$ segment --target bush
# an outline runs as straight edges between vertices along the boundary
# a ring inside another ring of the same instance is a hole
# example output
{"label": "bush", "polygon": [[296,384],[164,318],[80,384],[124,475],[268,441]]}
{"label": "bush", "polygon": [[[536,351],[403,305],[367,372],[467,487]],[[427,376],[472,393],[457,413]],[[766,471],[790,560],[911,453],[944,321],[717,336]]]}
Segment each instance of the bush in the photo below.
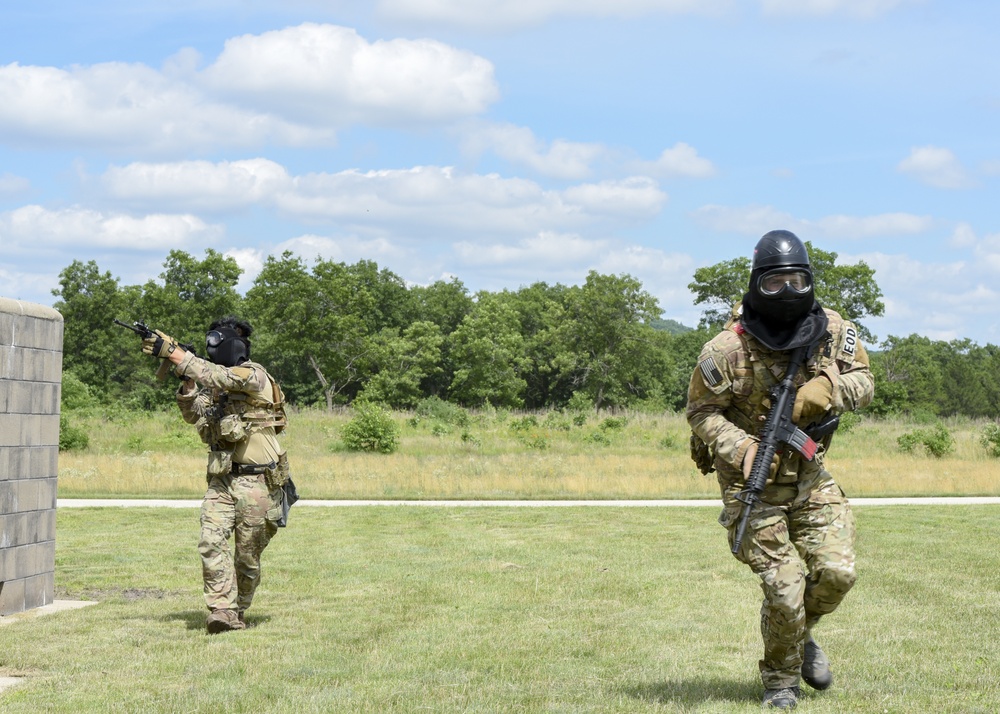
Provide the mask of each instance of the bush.
{"label": "bush", "polygon": [[463,427],[467,426],[469,422],[469,416],[467,411],[459,406],[443,400],[436,396],[431,396],[420,401],[416,408],[417,416]]}
{"label": "bush", "polygon": [[988,452],[992,456],[1000,458],[1000,425],[994,423],[986,425],[981,432],[980,437],[980,443]]}
{"label": "bush", "polygon": [[398,448],[399,429],[390,412],[379,404],[368,403],[355,406],[356,415],[341,430],[341,437],[346,447],[352,451],[377,452],[387,454],[392,453]]}
{"label": "bush", "polygon": [[932,429],[920,429],[901,435],[897,440],[900,449],[908,453],[913,452],[918,446],[923,446],[930,455],[940,458],[952,452],[955,447],[954,439],[944,426],[939,424]]}
{"label": "bush", "polygon": [[88,410],[98,406],[98,401],[91,392],[89,387],[84,383],[71,371],[64,371],[62,375],[61,392],[61,411],[74,410]]}
{"label": "bush", "polygon": [[602,431],[618,431],[624,429],[628,422],[627,417],[623,416],[621,417],[608,417],[603,420],[599,427]]}
{"label": "bush", "polygon": [[516,433],[520,433],[527,432],[538,427],[538,421],[536,415],[527,415],[512,421],[509,426],[510,430]]}
{"label": "bush", "polygon": [[863,417],[856,412],[851,411],[840,414],[840,420],[837,431],[842,434],[845,434],[850,432],[863,421]]}
{"label": "bush", "polygon": [[89,436],[81,429],[70,424],[67,416],[60,414],[60,421],[59,444],[59,451],[80,450],[88,448],[89,444]]}

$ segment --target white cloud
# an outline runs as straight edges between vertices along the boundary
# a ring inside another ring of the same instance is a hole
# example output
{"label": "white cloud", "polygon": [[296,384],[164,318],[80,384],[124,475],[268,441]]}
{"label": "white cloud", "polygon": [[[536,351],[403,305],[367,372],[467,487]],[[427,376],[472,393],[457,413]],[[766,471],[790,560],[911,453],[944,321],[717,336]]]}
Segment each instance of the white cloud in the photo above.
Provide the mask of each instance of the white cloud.
{"label": "white cloud", "polygon": [[0,66],[0,132],[7,142],[101,147],[114,151],[138,150],[152,154],[185,149],[256,145],[268,141],[284,144],[328,143],[334,134],[328,129],[309,129],[286,122],[273,114],[248,111],[213,100],[187,84],[168,79],[155,70],[141,64],[107,63],[65,70],[52,67],[24,66],[14,63]]}
{"label": "white cloud", "polygon": [[948,242],[950,246],[957,248],[965,248],[975,246],[978,240],[974,230],[968,223],[960,223],[955,228]]}
{"label": "white cloud", "polygon": [[642,173],[657,177],[709,178],[716,174],[716,169],[712,162],[700,156],[695,148],[683,142],[678,142],[674,146],[663,151],[657,160],[650,162],[635,162],[633,169],[638,173]]}
{"label": "white cloud", "polygon": [[276,208],[301,221],[346,223],[350,230],[367,232],[390,228],[410,234],[426,234],[445,227],[477,235],[534,234],[541,231],[574,229],[606,222],[648,220],[660,211],[667,198],[652,179],[641,177],[574,185],[562,190],[549,190],[530,180],[457,172],[449,167],[421,166],[412,168],[362,172],[357,170],[289,176],[283,167],[264,158],[244,161],[213,163],[200,161],[159,164],[138,163],[109,169],[99,181],[110,197],[148,208],[167,205],[178,211],[213,210],[236,210],[256,205]]}
{"label": "white cloud", "polygon": [[102,176],[100,182],[109,197],[129,202],[157,205],[180,205],[192,210],[224,211],[264,203],[271,203],[275,194],[292,189],[292,180],[283,166],[267,159],[257,158],[230,162],[191,161],[168,163],[133,163],[122,167],[112,166]]}
{"label": "white cloud", "polygon": [[405,124],[415,121],[441,121],[481,113],[499,96],[491,62],[474,54],[428,39],[398,39],[369,42],[351,28],[307,23],[295,27],[229,39],[218,59],[201,74],[204,82],[219,94],[233,96],[258,107],[279,110],[310,124],[342,126],[354,122]]}
{"label": "white cloud", "polygon": [[914,2],[914,0],[761,0],[761,6],[764,13],[770,15],[824,16],[839,15],[864,19],[874,18],[885,14],[902,5]]}
{"label": "white cloud", "polygon": [[929,230],[934,223],[930,217],[904,213],[889,213],[863,217],[838,215],[833,215],[814,220],[800,219],[769,206],[730,207],[715,205],[708,205],[696,210],[693,216],[698,222],[715,230],[760,236],[773,229],[786,229],[796,233],[802,240],[833,239],[855,239],[899,235],[915,235]]}
{"label": "white cloud", "polygon": [[12,211],[0,213],[0,241],[5,249],[16,251],[23,249],[39,250],[64,247],[76,249],[97,247],[135,250],[161,253],[172,248],[183,248],[215,241],[221,234],[221,228],[207,224],[193,215],[155,214],[137,217],[121,213],[108,213],[82,208],[71,208],[52,210],[36,205],[29,205]]}
{"label": "white cloud", "polygon": [[925,262],[904,254],[867,253],[841,257],[849,264],[862,260],[875,270],[875,278],[884,295],[885,315],[881,318],[870,318],[864,323],[884,340],[888,335],[903,336],[918,333],[935,340],[952,340],[982,331],[984,325],[996,324],[993,307],[1000,295],[992,286],[996,280],[990,278],[988,267],[977,261]]}
{"label": "white cloud", "polygon": [[331,146],[338,130],[354,122],[410,125],[416,122],[443,122],[480,113],[499,97],[491,63],[478,56],[433,40],[382,40],[369,43],[350,28],[306,23],[297,27],[229,39],[217,60],[200,73],[197,69],[200,58],[194,50],[183,49],[165,62],[162,72],[143,64],[113,62],[67,68],[13,64],[0,66],[0,134],[7,143],[96,147],[115,152],[139,152],[146,155],[271,144],[291,146]]}
{"label": "white cloud", "polygon": [[961,189],[973,186],[974,182],[952,151],[945,148],[932,146],[914,147],[909,156],[898,165],[898,170],[911,175],[924,184],[938,188],[953,189]]}
{"label": "white cloud", "polygon": [[24,193],[29,190],[31,186],[31,182],[26,178],[7,173],[4,173],[0,175],[0,195],[15,195]]}
{"label": "white cloud", "polygon": [[330,237],[309,234],[297,237],[276,245],[275,253],[279,255],[285,251],[289,251],[308,261],[319,259],[340,262],[355,262],[362,259],[369,259],[384,263],[397,261],[407,256],[407,251],[385,238],[363,239],[356,236]]}
{"label": "white cloud", "polygon": [[558,139],[547,145],[536,137],[531,129],[510,124],[478,124],[464,129],[462,135],[463,148],[466,153],[478,155],[488,150],[506,160],[530,169],[544,176],[563,179],[581,179],[591,175],[593,162],[608,152],[602,144],[575,142]]}
{"label": "white cloud", "polygon": [[513,244],[498,244],[483,245],[471,242],[458,242],[453,245],[454,253],[468,266],[498,266],[502,267],[517,266],[534,267],[559,264],[561,271],[570,266],[586,265],[606,247],[606,241],[587,240],[575,234],[561,234],[553,232],[543,232],[534,237],[522,239]]}

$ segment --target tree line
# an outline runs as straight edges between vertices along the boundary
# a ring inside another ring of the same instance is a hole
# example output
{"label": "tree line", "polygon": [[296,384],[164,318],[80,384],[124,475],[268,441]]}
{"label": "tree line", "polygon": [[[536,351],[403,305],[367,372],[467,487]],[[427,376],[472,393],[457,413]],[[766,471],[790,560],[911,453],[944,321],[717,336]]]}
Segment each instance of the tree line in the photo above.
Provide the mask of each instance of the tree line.
{"label": "tree line", "polygon": [[[248,319],[254,327],[252,358],[268,367],[294,405],[326,407],[368,401],[406,409],[432,396],[463,406],[538,410],[585,404],[597,408],[683,409],[688,382],[702,345],[716,332],[746,288],[750,261],[742,258],[699,269],[689,287],[706,310],[700,325],[693,329],[663,318],[657,301],[634,276],[589,273],[581,286],[537,282],[514,290],[470,292],[459,278],[409,286],[399,276],[367,259],[351,264],[319,259],[310,264],[290,253],[269,257],[244,296],[236,290],[242,272],[235,260],[209,248],[201,259],[179,250],[169,252],[158,280],[128,286],[93,262],[74,261],[61,272],[55,307],[64,315],[64,389],[84,389],[96,403],[142,409],[162,408],[176,384],[156,382],[150,359],[140,354],[137,335],[112,323],[141,320],[204,353],[204,335],[210,322],[230,313]],[[913,335],[905,338],[890,337],[871,353],[878,386],[871,412],[880,415],[916,410],[942,415],[995,416],[1000,405],[1000,350],[990,344],[982,348],[968,341],[937,342]],[[820,301],[857,321],[865,338],[873,340],[862,319],[882,314],[881,293],[867,264],[836,266],[836,255],[809,246]]]}

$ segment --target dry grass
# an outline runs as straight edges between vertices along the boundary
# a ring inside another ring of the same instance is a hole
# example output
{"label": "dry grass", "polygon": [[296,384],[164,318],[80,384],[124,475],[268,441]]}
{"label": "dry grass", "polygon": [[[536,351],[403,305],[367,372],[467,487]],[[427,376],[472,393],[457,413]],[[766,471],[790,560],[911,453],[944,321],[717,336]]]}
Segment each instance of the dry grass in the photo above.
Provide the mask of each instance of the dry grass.
{"label": "dry grass", "polygon": [[[681,414],[588,415],[582,425],[561,414],[474,413],[461,426],[398,412],[394,417],[400,429],[400,448],[392,455],[346,452],[339,438],[339,428],[351,418],[350,412],[305,411],[294,415],[283,442],[289,451],[296,482],[304,498],[496,499],[500,498],[597,499],[717,498],[715,475],[701,476],[687,454],[688,429]],[[108,420],[98,417],[70,416],[90,437],[90,448],[60,454],[59,489],[61,497],[100,497],[113,496],[195,498],[204,490],[204,448],[176,413],[171,412]],[[945,459],[900,451],[897,437],[922,426],[900,421],[867,421],[836,437],[828,461],[829,468],[850,496],[948,495],[1000,495],[1000,460],[989,455],[977,440],[985,423],[963,420],[945,422],[956,443],[956,450]],[[533,415],[538,425],[513,429]]]}

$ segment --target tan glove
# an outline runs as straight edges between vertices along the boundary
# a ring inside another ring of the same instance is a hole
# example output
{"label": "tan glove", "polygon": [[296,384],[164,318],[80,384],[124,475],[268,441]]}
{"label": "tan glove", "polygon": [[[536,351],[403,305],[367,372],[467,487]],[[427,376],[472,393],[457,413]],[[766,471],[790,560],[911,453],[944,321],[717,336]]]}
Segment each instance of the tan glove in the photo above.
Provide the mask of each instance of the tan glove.
{"label": "tan glove", "polygon": [[793,406],[792,421],[801,425],[802,420],[809,421],[825,413],[831,405],[833,393],[833,386],[831,380],[823,373],[807,382],[799,389]]}
{"label": "tan glove", "polygon": [[[748,447],[742,463],[742,468],[744,480],[749,480],[756,455],[758,451],[759,444],[755,442]],[[769,470],[768,481],[771,481],[776,475],[780,459],[779,455],[775,452]]]}
{"label": "tan glove", "polygon": [[178,343],[171,337],[159,330],[155,330],[154,335],[143,339],[142,346],[142,350],[143,354],[165,359],[178,347]]}

